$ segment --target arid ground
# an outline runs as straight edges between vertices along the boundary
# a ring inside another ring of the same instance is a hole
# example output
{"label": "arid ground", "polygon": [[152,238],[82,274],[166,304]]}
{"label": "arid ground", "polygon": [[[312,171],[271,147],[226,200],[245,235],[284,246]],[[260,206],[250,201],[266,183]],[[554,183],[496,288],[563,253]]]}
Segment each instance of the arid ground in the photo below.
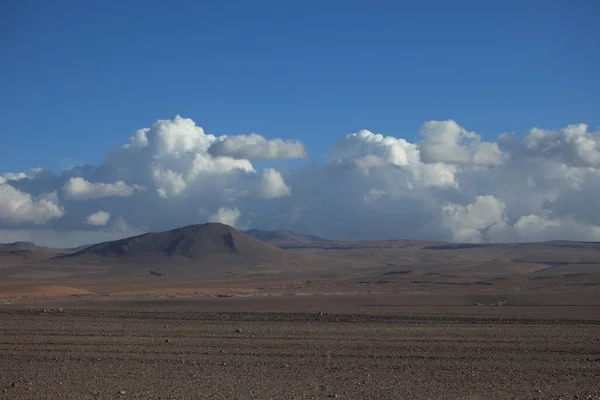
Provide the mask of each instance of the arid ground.
{"label": "arid ground", "polygon": [[332,242],[294,237],[292,243],[277,235],[277,247],[221,225],[191,227],[101,244],[75,251],[44,249],[0,249],[0,399],[329,399],[600,399],[600,243],[558,242],[475,246],[419,242]]}
{"label": "arid ground", "polygon": [[[259,300],[227,298],[199,300],[91,301],[84,305],[74,300],[46,300],[29,309],[13,305],[0,311],[0,397],[4,399],[160,399],[323,399],[327,398],[370,399],[600,399],[600,306],[406,306],[390,304],[370,304],[374,298],[324,297],[318,300],[306,298],[263,299]],[[287,308],[287,312],[258,312],[250,310]],[[317,308],[339,312],[303,312]],[[355,308],[360,314],[343,312]]]}

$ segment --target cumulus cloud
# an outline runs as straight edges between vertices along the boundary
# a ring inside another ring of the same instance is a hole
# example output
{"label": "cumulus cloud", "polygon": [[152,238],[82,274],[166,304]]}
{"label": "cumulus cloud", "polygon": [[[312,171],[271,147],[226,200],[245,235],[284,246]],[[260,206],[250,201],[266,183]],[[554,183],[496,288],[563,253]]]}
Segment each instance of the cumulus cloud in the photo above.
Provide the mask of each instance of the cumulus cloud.
{"label": "cumulus cloud", "polygon": [[587,124],[573,124],[557,131],[534,128],[520,141],[515,140],[508,135],[501,136],[501,143],[516,152],[520,152],[526,156],[535,157],[553,160],[574,167],[579,167],[600,168],[600,132],[589,132]]}
{"label": "cumulus cloud", "polygon": [[174,195],[177,195],[184,191],[187,185],[184,179],[180,174],[169,169],[165,169],[159,165],[152,168],[152,175],[156,184],[159,186],[157,190],[158,195],[162,198],[167,198]]}
{"label": "cumulus cloud", "polygon": [[333,164],[349,165],[365,175],[370,175],[373,169],[382,169],[395,170],[397,175],[402,175],[402,179],[410,190],[416,187],[456,187],[457,183],[454,176],[455,166],[439,163],[426,164],[420,161],[420,151],[417,145],[409,143],[405,140],[373,133],[367,130],[362,130],[357,133],[350,134],[335,143],[327,155],[329,162]]}
{"label": "cumulus cloud", "polygon": [[57,193],[53,192],[34,198],[31,194],[20,191],[8,184],[0,184],[0,222],[6,222],[16,224],[22,223],[43,224],[53,219],[59,218],[64,215],[64,210],[59,204]]}
{"label": "cumulus cloud", "polygon": [[270,160],[285,159],[306,158],[307,154],[304,146],[301,142],[294,140],[284,140],[280,139],[268,140],[262,136],[254,133],[249,135],[229,136],[224,136],[213,142],[209,150],[212,155],[217,156],[225,156],[239,159],[260,160]]}
{"label": "cumulus cloud", "polygon": [[210,217],[210,222],[217,222],[228,225],[234,227],[237,225],[237,222],[241,214],[239,210],[235,208],[222,207],[217,210],[217,213]]}
{"label": "cumulus cloud", "polygon": [[547,215],[538,215],[532,214],[520,217],[513,225],[499,225],[492,227],[489,232],[489,240],[496,242],[503,242],[507,241],[520,242],[543,241],[554,240],[558,238],[571,240],[594,241],[600,241],[600,226],[578,221],[572,218],[563,218]]}
{"label": "cumulus cloud", "polygon": [[261,176],[260,185],[260,197],[267,199],[273,199],[288,196],[292,194],[291,189],[285,182],[281,174],[277,171],[270,168],[266,168],[263,172]]}
{"label": "cumulus cloud", "polygon": [[359,162],[363,162],[368,166],[380,167],[389,164],[400,166],[405,166],[410,163],[414,163],[418,158],[418,148],[413,144],[408,143],[406,140],[393,137],[387,137],[363,129],[356,133],[350,134],[343,139],[336,142],[327,155],[328,159],[332,162],[345,162],[350,161]]}
{"label": "cumulus cloud", "polygon": [[420,130],[419,133],[422,138],[419,145],[422,162],[429,163],[467,164],[480,165],[501,165],[504,161],[504,156],[497,143],[488,142],[482,141],[480,135],[469,131],[458,125],[455,121],[450,120],[446,121],[429,121],[424,124]]}
{"label": "cumulus cloud", "polygon": [[103,211],[98,211],[94,213],[87,216],[84,222],[89,225],[98,226],[103,226],[107,224],[110,218],[110,213]]}
{"label": "cumulus cloud", "polygon": [[[600,212],[596,199],[600,198],[600,168],[597,134],[583,124],[570,125],[558,130],[531,129],[522,137],[503,134],[492,142],[452,121],[427,121],[422,125],[416,143],[405,140],[414,132],[385,135],[364,130],[345,135],[333,143],[324,163],[306,163],[292,169],[268,164],[274,160],[306,157],[306,151],[302,143],[292,140],[268,139],[257,134],[219,136],[206,132],[192,120],[178,116],[171,120],[160,120],[131,134],[124,144],[109,152],[101,165],[75,167],[57,174],[39,169],[0,175],[0,231],[6,237],[39,237],[51,244],[61,240],[71,244],[79,238],[89,243],[95,231],[99,240],[211,221],[246,227],[296,230],[334,239],[424,239],[469,242],[546,240],[551,239],[600,240]],[[71,232],[92,232],[88,235],[72,235]]]}
{"label": "cumulus cloud", "polygon": [[203,174],[214,174],[231,172],[236,170],[248,172],[254,172],[254,169],[249,160],[241,159],[236,159],[229,157],[222,156],[220,157],[211,157],[206,154],[196,154],[193,161],[190,171],[189,171],[187,180],[191,181]]}
{"label": "cumulus cloud", "polygon": [[214,135],[205,133],[201,127],[196,126],[193,120],[178,116],[171,120],[160,120],[154,123],[152,127],[139,130],[131,137],[129,143],[109,154],[105,162],[117,171],[119,176],[126,181],[133,181],[146,187],[153,188],[156,194],[162,198],[167,198],[192,194],[202,186],[211,185],[207,180],[215,181],[216,175],[222,180],[235,180],[238,173],[255,173],[250,160],[222,155],[212,155],[208,150],[218,138]]}
{"label": "cumulus cloud", "polygon": [[83,200],[96,199],[104,197],[126,197],[131,196],[135,193],[135,189],[140,190],[142,186],[130,186],[121,180],[114,183],[91,183],[82,178],[76,177],[78,178],[71,178],[63,187],[63,191],[66,198],[73,200]]}
{"label": "cumulus cloud", "polygon": [[171,155],[180,156],[190,152],[205,152],[212,142],[216,140],[215,136],[205,133],[201,127],[196,126],[193,120],[177,116],[172,120],[159,120],[150,128],[146,128],[139,130],[130,139],[130,145],[125,147],[131,147],[137,149],[148,148],[156,158],[160,158]]}
{"label": "cumulus cloud", "polygon": [[458,242],[484,242],[489,229],[498,225],[505,225],[505,204],[493,196],[488,195],[477,196],[474,202],[466,205],[450,203],[443,207],[444,221],[445,225],[449,228],[452,234],[452,240]]}

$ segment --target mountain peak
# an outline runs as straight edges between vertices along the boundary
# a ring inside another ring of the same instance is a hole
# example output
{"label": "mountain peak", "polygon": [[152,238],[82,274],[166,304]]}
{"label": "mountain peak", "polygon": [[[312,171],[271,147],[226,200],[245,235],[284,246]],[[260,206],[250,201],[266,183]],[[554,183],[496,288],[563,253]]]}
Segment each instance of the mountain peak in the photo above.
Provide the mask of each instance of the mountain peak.
{"label": "mountain peak", "polygon": [[220,254],[252,256],[261,253],[279,252],[279,249],[245,234],[230,226],[219,223],[206,223],[186,226],[163,232],[156,232],[93,245],[72,254],[68,257],[91,255],[107,258],[122,256],[133,257],[151,256],[156,257],[182,257],[192,259],[201,259]]}

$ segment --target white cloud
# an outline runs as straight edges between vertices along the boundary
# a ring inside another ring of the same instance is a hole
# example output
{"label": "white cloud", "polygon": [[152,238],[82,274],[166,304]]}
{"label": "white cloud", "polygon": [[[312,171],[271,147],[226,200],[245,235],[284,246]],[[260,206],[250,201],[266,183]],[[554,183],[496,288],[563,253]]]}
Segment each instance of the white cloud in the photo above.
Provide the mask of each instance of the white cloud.
{"label": "white cloud", "polygon": [[489,230],[490,240],[498,242],[511,241],[525,242],[554,240],[558,238],[567,240],[596,241],[600,241],[600,226],[595,226],[591,224],[579,222],[571,218],[560,218],[548,216],[532,214],[520,217],[514,225],[496,226]]}
{"label": "white cloud", "polygon": [[205,133],[201,127],[196,126],[193,120],[177,116],[172,120],[158,120],[152,127],[138,130],[130,139],[130,143],[110,153],[105,163],[116,169],[124,180],[138,183],[151,188],[162,198],[170,198],[184,195],[200,190],[206,190],[207,181],[216,182],[235,178],[238,173],[255,173],[254,167],[248,159],[230,156],[224,154],[216,155],[209,152],[211,145],[221,138]]}
{"label": "white cloud", "polygon": [[95,226],[105,226],[108,222],[110,218],[110,213],[103,211],[98,211],[94,213],[87,216],[84,222],[87,224]]}
{"label": "white cloud", "polygon": [[239,159],[260,160],[292,159],[299,158],[306,158],[307,154],[304,146],[301,142],[294,140],[285,140],[279,139],[267,140],[262,136],[254,133],[249,135],[227,136],[223,136],[214,141],[209,150],[212,155],[217,156],[225,156]]}
{"label": "white cloud", "polygon": [[198,153],[194,157],[191,167],[188,173],[188,181],[192,181],[202,174],[211,174],[226,173],[238,170],[248,172],[254,172],[254,169],[252,165],[248,160],[231,158],[226,156],[212,157],[208,154]]}
{"label": "white cloud", "polygon": [[217,222],[231,226],[236,227],[239,218],[241,214],[239,210],[235,208],[222,207],[218,209],[217,213],[210,217],[210,222]]}
{"label": "white cloud", "polygon": [[273,169],[268,168],[263,171],[261,176],[260,183],[260,192],[259,197],[266,199],[273,199],[288,196],[292,193],[291,189],[285,182],[283,178],[279,172]]}
{"label": "white cloud", "polygon": [[72,200],[87,200],[105,197],[126,197],[131,196],[138,190],[142,188],[139,186],[130,186],[121,180],[114,183],[91,183],[82,178],[76,177],[78,178],[71,178],[63,187],[63,192],[66,198]]}
{"label": "white cloud", "polygon": [[445,224],[450,230],[452,234],[452,240],[458,242],[484,242],[486,237],[486,231],[497,225],[505,225],[505,204],[493,196],[488,195],[478,196],[472,204],[463,205],[452,203],[446,205],[443,209],[443,219]]}
{"label": "white cloud", "polygon": [[354,133],[335,143],[327,156],[330,162],[335,162],[356,161],[365,163],[367,168],[370,166],[379,167],[389,164],[400,166],[405,166],[418,160],[418,150],[415,145],[409,143],[405,140],[373,133],[367,130],[361,130],[357,133]]}
{"label": "white cloud", "polygon": [[[191,119],[176,117],[136,131],[124,145],[111,151],[101,165],[75,167],[57,174],[40,170],[1,175],[0,231],[24,232],[29,229],[44,240],[51,241],[49,232],[56,232],[56,240],[75,241],[66,233],[82,231],[82,223],[100,210],[110,215],[105,223],[86,225],[99,239],[151,230],[156,231],[211,220],[245,227],[292,229],[335,239],[381,239],[398,238],[466,241],[519,241],[557,239],[578,239],[597,240],[600,229],[600,209],[596,204],[600,194],[600,168],[598,162],[598,134],[579,124],[556,130],[532,129],[521,139],[502,134],[496,142],[489,141],[451,121],[429,121],[423,124],[418,141],[411,142],[401,137],[413,137],[414,133],[386,136],[365,130],[343,136],[331,148],[324,163],[307,163],[292,169],[269,165],[269,161],[253,164],[254,159],[271,160],[305,156],[305,148],[298,142],[278,139],[268,140],[257,134],[238,136],[218,136],[207,133]],[[31,224],[44,224],[44,233],[38,228],[31,230]]]}
{"label": "white cloud", "polygon": [[193,120],[177,116],[172,120],[159,120],[149,129],[138,130],[131,140],[130,146],[137,149],[149,147],[153,155],[157,158],[159,158],[171,155],[180,156],[190,152],[206,152],[211,143],[215,141],[215,136],[205,133],[201,127],[196,126]]}
{"label": "white cloud", "polygon": [[362,130],[357,133],[350,134],[343,139],[336,142],[327,156],[330,163],[351,165],[364,174],[368,176],[373,168],[391,168],[401,172],[407,188],[422,187],[457,187],[454,175],[454,166],[440,163],[432,164],[425,164],[421,162],[418,146],[410,143],[405,140],[373,133],[367,130]]}
{"label": "white cloud", "polygon": [[5,173],[0,176],[0,184],[24,179],[33,179],[44,171],[40,168],[33,168],[25,172],[15,173]]}
{"label": "white cloud", "polygon": [[175,195],[177,195],[184,191],[187,185],[185,181],[181,175],[169,169],[165,170],[162,166],[158,165],[152,169],[152,175],[158,187],[157,191],[160,197],[165,198]]}
{"label": "white cloud", "polygon": [[18,190],[8,184],[0,184],[0,222],[17,223],[15,224],[23,223],[42,224],[54,219],[64,216],[64,209],[60,206],[56,192],[45,194],[35,198],[29,194]]}
{"label": "white cloud", "polygon": [[536,157],[553,160],[574,167],[579,167],[600,168],[600,132],[589,132],[587,124],[573,124],[557,131],[532,128],[522,141],[516,141],[508,135],[503,135],[500,140],[501,144],[515,151],[518,151],[529,157]]}
{"label": "white cloud", "polygon": [[418,133],[423,137],[419,145],[422,162],[431,163],[466,164],[485,165],[501,165],[504,161],[504,155],[496,143],[481,141],[481,137],[474,132],[470,132],[460,126],[455,121],[450,120],[446,121],[429,121],[424,124]]}

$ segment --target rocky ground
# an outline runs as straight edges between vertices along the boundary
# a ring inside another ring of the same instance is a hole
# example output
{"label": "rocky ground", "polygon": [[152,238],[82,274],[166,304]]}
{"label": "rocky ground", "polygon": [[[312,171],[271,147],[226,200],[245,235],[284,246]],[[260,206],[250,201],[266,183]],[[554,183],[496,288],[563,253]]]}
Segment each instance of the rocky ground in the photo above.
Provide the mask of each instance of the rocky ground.
{"label": "rocky ground", "polygon": [[506,308],[467,307],[465,312],[365,314],[254,312],[197,312],[189,309],[175,310],[81,309],[67,307],[40,309],[0,309],[0,399],[328,399],[600,399],[600,315],[593,307],[553,316],[547,309],[536,317],[533,311],[520,312]]}

